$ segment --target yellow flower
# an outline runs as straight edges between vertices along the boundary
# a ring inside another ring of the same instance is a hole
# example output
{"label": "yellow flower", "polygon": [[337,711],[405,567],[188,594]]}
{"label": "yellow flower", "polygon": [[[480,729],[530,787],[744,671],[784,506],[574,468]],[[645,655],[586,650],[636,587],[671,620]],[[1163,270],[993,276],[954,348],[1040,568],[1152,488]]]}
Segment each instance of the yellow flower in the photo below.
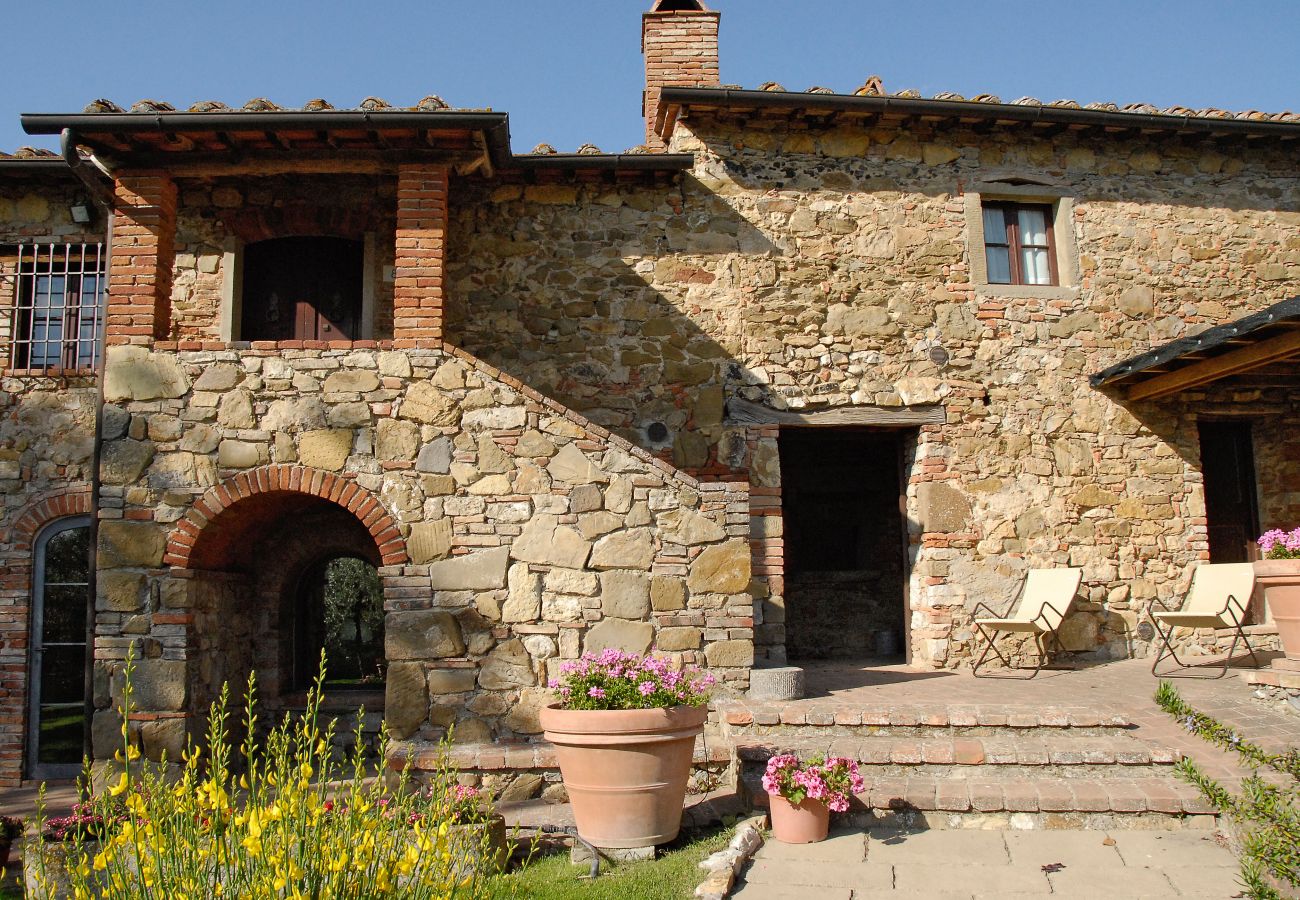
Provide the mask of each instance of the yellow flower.
{"label": "yellow flower", "polygon": [[126,791],[129,784],[128,774],[123,771],[118,782],[110,788],[110,795],[114,797],[119,796]]}

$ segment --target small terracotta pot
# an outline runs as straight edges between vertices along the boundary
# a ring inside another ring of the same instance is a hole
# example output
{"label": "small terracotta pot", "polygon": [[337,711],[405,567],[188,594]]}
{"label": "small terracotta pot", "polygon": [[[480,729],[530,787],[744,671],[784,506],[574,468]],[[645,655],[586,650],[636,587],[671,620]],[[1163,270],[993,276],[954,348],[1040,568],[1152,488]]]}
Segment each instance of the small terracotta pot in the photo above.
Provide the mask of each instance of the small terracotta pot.
{"label": "small terracotta pot", "polygon": [[1265,560],[1254,561],[1256,581],[1264,589],[1267,606],[1272,617],[1277,626],[1286,657],[1293,660],[1300,660],[1300,559]]}
{"label": "small terracotta pot", "polygon": [[708,708],[683,706],[666,709],[613,710],[562,710],[553,705],[539,711],[545,738],[553,743],[579,834],[597,847],[615,849],[647,847],[671,842],[679,832],[696,736],[702,732]]}
{"label": "small terracotta pot", "polygon": [[778,794],[769,794],[771,823],[774,837],[781,842],[795,844],[818,842],[826,839],[828,832],[830,811],[828,806],[821,800],[806,799],[798,805],[793,804],[786,798]]}

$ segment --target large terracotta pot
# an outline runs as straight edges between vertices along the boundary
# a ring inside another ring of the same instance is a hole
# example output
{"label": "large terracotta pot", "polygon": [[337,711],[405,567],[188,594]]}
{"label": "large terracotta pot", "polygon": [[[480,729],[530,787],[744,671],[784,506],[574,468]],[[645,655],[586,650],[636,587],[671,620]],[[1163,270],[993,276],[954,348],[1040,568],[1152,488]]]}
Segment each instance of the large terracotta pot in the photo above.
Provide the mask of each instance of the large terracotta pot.
{"label": "large terracotta pot", "polygon": [[541,710],[540,719],[545,738],[554,745],[579,834],[597,847],[616,849],[647,847],[672,841],[679,832],[696,735],[701,734],[707,714],[706,707],[634,710],[563,710],[551,705]]}
{"label": "large terracotta pot", "polygon": [[828,834],[830,810],[822,800],[806,799],[796,806],[780,794],[769,794],[771,820],[773,835],[778,841],[794,844],[817,842],[824,840]]}
{"label": "large terracotta pot", "polygon": [[1268,608],[1277,626],[1286,657],[1295,660],[1300,660],[1300,559],[1265,559],[1254,562],[1256,581],[1264,588]]}

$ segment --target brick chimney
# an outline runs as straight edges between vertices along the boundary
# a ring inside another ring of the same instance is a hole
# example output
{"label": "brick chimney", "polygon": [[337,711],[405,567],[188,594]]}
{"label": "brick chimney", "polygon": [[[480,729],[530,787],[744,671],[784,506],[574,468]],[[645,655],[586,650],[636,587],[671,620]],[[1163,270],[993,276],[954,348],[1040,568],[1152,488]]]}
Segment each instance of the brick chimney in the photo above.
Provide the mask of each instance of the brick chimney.
{"label": "brick chimney", "polygon": [[660,90],[666,86],[686,86],[715,87],[720,84],[718,38],[720,13],[709,10],[700,0],[656,0],[652,9],[643,15],[642,48],[646,71],[646,86],[643,98],[643,110],[646,121],[646,144],[654,151],[664,151],[666,145],[655,132],[655,121],[659,106]]}

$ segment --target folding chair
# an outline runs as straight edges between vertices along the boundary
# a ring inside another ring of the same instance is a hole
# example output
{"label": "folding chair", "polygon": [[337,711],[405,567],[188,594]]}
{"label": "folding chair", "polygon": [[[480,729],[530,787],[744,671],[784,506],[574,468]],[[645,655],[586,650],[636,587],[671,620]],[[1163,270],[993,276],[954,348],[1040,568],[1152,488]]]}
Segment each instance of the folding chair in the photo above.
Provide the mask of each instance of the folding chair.
{"label": "folding chair", "polygon": [[[1195,568],[1189,592],[1181,610],[1171,610],[1157,599],[1148,604],[1147,614],[1163,645],[1158,651],[1152,666],[1152,673],[1164,677],[1189,677],[1222,678],[1226,673],[1239,639],[1244,643],[1257,667],[1260,663],[1242,628],[1254,589],[1255,576],[1252,562],[1251,563],[1203,564]],[[1221,669],[1215,675],[1196,675],[1191,672],[1199,667],[1185,663],[1176,655],[1171,639],[1175,627],[1204,628],[1230,628],[1234,630],[1234,639]],[[1158,665],[1167,656],[1172,657],[1178,668],[1166,673],[1157,672]]]}
{"label": "folding chair", "polygon": [[[1076,595],[1082,578],[1082,569],[1077,568],[1030,569],[1022,587],[1019,598],[1010,606],[1013,611],[1001,617],[985,603],[977,604],[975,612],[986,611],[990,617],[973,619],[975,626],[988,644],[975,664],[972,673],[975,677],[1034,678],[1044,666],[1047,654],[1043,636],[1050,635],[1061,646],[1057,631]],[[1038,660],[1031,675],[1025,676],[1003,675],[999,676],[979,675],[979,669],[991,651],[1009,669],[1017,668],[996,648],[994,638],[998,632],[1032,632],[1038,651]]]}

